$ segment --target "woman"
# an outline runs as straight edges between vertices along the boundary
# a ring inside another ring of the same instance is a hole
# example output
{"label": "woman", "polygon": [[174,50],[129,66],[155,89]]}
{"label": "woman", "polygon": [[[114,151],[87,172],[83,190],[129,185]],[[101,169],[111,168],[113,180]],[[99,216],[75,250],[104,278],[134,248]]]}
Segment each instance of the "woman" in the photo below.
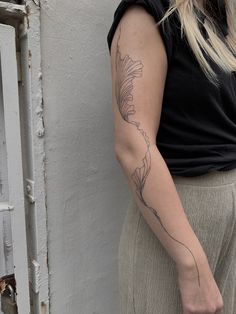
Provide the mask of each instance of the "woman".
{"label": "woman", "polygon": [[111,58],[113,106],[115,129],[115,152],[132,192],[132,199],[127,210],[119,245],[119,281],[121,314],[168,314],[213,313],[236,314],[236,127],[236,5],[234,0],[122,0],[115,11],[114,19],[107,37]]}

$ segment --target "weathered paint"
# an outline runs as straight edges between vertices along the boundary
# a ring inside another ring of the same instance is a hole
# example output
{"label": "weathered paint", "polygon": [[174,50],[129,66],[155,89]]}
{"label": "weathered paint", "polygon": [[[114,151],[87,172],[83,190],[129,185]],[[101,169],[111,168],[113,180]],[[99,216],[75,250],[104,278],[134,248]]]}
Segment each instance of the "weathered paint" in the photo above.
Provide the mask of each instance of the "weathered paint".
{"label": "weathered paint", "polygon": [[28,276],[26,230],[25,213],[24,190],[23,180],[22,155],[20,116],[19,95],[18,89],[15,35],[15,28],[1,23],[0,28],[1,64],[2,84],[2,91],[4,110],[5,132],[7,158],[8,178],[8,189],[9,193],[8,202],[15,209],[10,211],[11,215],[12,237],[13,256],[14,268],[14,273],[16,281],[16,298],[19,314],[23,313],[28,314],[30,313],[29,291],[28,284],[29,283]]}
{"label": "weathered paint", "polygon": [[[3,108],[2,99],[0,99],[1,125],[0,138],[4,138],[3,129],[7,130],[6,134],[8,138],[8,158],[6,158],[6,143],[2,143],[1,148],[2,152],[0,162],[1,176],[2,192],[1,199],[8,200],[7,192],[8,183],[6,179],[7,168],[4,164],[4,158],[8,163],[10,172],[8,172],[9,182],[10,200],[14,205],[11,211],[12,221],[13,247],[11,239],[9,212],[0,213],[0,234],[1,262],[5,257],[6,261],[5,268],[0,265],[0,271],[2,275],[15,272],[17,284],[17,299],[19,314],[29,314],[28,274],[30,283],[31,307],[31,313],[38,314],[49,314],[48,297],[47,241],[46,218],[46,197],[44,189],[46,176],[45,171],[44,133],[43,112],[41,59],[40,42],[40,13],[38,5],[29,0],[25,5],[18,5],[0,2],[0,19],[2,24],[9,24],[17,28],[16,41],[13,27],[1,25],[1,59],[8,58],[2,62],[3,70],[3,85],[5,93],[5,111],[6,125],[3,124]],[[26,240],[24,236],[25,227],[24,222],[25,216],[27,225],[29,269],[27,265]],[[8,203],[1,203],[0,211],[6,211]],[[23,161],[23,167],[24,181],[20,171],[21,157]],[[18,87],[15,79],[16,75],[15,58],[17,60]],[[4,39],[2,37],[7,29],[12,29],[11,33],[6,35]],[[18,111],[20,107],[21,126],[18,120]],[[25,186],[25,204],[23,204],[24,195],[23,182]],[[12,247],[14,252],[14,269],[12,258]],[[19,108],[12,107],[18,105],[18,99],[20,104]],[[12,44],[16,42],[16,51]],[[19,100],[17,93],[17,86],[19,90]],[[5,45],[11,51],[6,51]],[[18,140],[20,135],[22,143]],[[13,57],[15,53],[17,58]],[[14,141],[12,146],[12,137]],[[14,108],[14,116],[12,113]]]}
{"label": "weathered paint", "polygon": [[24,5],[20,5],[4,2],[1,1],[0,4],[0,16],[8,17],[19,18],[21,19],[22,18],[26,15],[26,9]]}
{"label": "weathered paint", "polygon": [[119,314],[117,263],[118,242],[129,196],[127,184],[114,155],[110,67],[106,37],[117,1],[104,0],[100,1],[90,0],[69,1],[59,0],[41,0],[41,28],[43,88],[44,109],[46,168],[47,213],[50,284],[50,314]]}
{"label": "weathered paint", "polygon": [[[46,181],[45,164],[44,135],[45,131],[43,119],[42,75],[41,63],[40,16],[40,11],[38,6],[34,4],[32,0],[27,0],[26,3],[27,18],[20,32],[21,58],[22,80],[22,86],[21,90],[22,96],[21,110],[22,116],[22,135],[24,142],[24,170],[27,198],[28,199],[26,211],[27,215],[28,235],[29,270],[30,276],[30,292],[32,308],[32,313],[37,314],[48,314],[49,310],[47,248],[47,231],[46,226],[47,222],[46,209],[45,179]],[[29,192],[26,188],[29,184],[31,187]]]}
{"label": "weathered paint", "polygon": [[[6,148],[5,129],[4,112],[3,108],[2,87],[2,79],[0,75],[0,127],[0,178],[1,182],[0,187],[0,248],[0,277],[1,277],[7,274],[11,274],[14,272],[13,265],[13,254],[12,239],[10,217],[10,213],[8,212],[9,204],[4,202],[9,200],[8,185],[7,157]],[[0,309],[0,313],[3,314],[3,313]]]}

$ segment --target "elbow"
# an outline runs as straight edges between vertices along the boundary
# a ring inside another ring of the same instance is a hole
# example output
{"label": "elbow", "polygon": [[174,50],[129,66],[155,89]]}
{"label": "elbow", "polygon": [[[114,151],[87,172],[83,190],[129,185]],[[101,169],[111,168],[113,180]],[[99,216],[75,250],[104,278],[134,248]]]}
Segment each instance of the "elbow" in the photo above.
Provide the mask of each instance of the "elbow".
{"label": "elbow", "polygon": [[153,154],[157,152],[159,155],[160,153],[156,145],[155,139],[150,142],[149,148],[147,147],[147,143],[144,141],[120,141],[115,142],[114,148],[115,156],[118,162],[122,165],[127,166],[127,164],[132,166],[135,163],[143,158],[147,151],[147,149],[151,149]]}
{"label": "elbow", "polygon": [[130,143],[124,142],[120,143],[116,142],[114,148],[115,156],[118,162],[122,165],[127,165],[127,163],[132,164],[132,162],[140,156],[143,152],[144,147],[139,147],[142,145],[136,145],[134,148],[134,145],[129,142]]}
{"label": "elbow", "polygon": [[133,132],[129,132],[124,135],[117,134],[115,138],[114,145],[114,150],[116,158],[118,162],[127,166],[127,162],[130,166],[131,165],[135,162],[139,161],[143,158],[147,151],[151,146],[155,147],[156,139],[154,136],[150,136],[149,142],[149,146],[147,143],[146,138],[141,137],[139,133],[140,132]]}
{"label": "elbow", "polygon": [[115,143],[114,147],[114,151],[116,159],[120,164],[124,162],[123,161],[127,152],[125,152],[126,150],[124,146],[119,144]]}

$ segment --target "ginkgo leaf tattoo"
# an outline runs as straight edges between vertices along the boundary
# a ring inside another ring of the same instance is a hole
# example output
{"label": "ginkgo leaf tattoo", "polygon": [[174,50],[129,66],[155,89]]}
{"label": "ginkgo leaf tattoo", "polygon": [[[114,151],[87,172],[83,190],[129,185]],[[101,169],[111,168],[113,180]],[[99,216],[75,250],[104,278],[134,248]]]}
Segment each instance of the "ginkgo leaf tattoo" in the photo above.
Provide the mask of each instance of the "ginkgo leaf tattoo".
{"label": "ginkgo leaf tattoo", "polygon": [[144,198],[143,193],[146,181],[149,174],[151,170],[151,163],[150,142],[148,137],[145,131],[141,127],[141,123],[132,119],[131,116],[135,114],[135,107],[133,103],[133,97],[132,92],[134,88],[134,80],[137,78],[141,78],[143,74],[143,63],[139,60],[134,60],[128,55],[126,55],[122,58],[119,45],[121,33],[121,26],[119,29],[119,34],[117,42],[115,63],[116,69],[116,80],[115,89],[116,99],[119,111],[122,117],[126,122],[135,126],[140,133],[144,139],[147,147],[146,153],[142,159],[141,166],[136,168],[131,175],[131,178],[135,186],[138,199],[145,205],[145,207],[151,211],[158,221],[163,229],[168,235],[171,239],[183,246],[187,249],[192,256],[194,260],[197,272],[198,278],[198,284],[200,287],[200,278],[198,266],[195,258],[193,254],[189,248],[182,242],[176,239],[171,235],[163,224],[161,218],[156,210],[148,204]]}

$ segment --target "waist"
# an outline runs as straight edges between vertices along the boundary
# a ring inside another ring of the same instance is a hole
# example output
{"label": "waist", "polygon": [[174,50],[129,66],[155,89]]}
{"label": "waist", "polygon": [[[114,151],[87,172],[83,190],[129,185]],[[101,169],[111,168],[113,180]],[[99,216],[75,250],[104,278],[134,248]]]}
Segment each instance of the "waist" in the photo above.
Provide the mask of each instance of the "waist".
{"label": "waist", "polygon": [[221,171],[217,170],[212,170],[204,174],[192,177],[185,177],[172,174],[173,181],[178,184],[190,185],[199,186],[215,186],[227,184],[236,184],[236,168],[232,168],[234,169]]}

